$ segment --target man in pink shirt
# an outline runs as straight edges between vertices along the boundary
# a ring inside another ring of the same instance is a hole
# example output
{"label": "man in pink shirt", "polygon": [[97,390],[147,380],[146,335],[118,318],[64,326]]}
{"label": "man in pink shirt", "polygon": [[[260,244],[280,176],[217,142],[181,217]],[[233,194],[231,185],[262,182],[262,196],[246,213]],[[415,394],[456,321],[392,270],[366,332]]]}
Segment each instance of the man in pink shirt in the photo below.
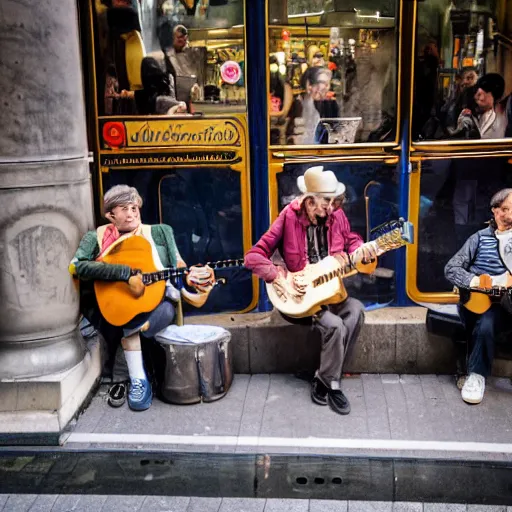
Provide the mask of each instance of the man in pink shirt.
{"label": "man in pink shirt", "polygon": [[[309,264],[313,264],[330,255],[335,257],[343,264],[349,263],[349,256],[362,257],[363,261],[373,261],[377,258],[372,244],[365,244],[359,235],[351,231],[349,222],[341,207],[346,186],[339,182],[332,171],[324,171],[322,166],[309,168],[298,180],[297,184],[302,195],[284,208],[270,228],[245,256],[245,266],[266,282],[273,285],[279,296],[290,292],[290,287],[285,281],[286,272],[300,272]],[[340,414],[349,414],[351,405],[341,389],[341,380],[343,365],[350,347],[354,344],[364,320],[364,306],[354,298],[348,298],[341,303],[327,306],[310,318],[313,328],[319,331],[322,342],[320,365],[312,384],[311,395],[313,402],[320,405],[329,405],[332,410]],[[304,284],[298,276],[293,282],[293,293],[299,296],[305,293]],[[283,261],[278,265],[271,260],[277,251]],[[297,320],[286,317],[288,321],[303,323],[303,319]]]}

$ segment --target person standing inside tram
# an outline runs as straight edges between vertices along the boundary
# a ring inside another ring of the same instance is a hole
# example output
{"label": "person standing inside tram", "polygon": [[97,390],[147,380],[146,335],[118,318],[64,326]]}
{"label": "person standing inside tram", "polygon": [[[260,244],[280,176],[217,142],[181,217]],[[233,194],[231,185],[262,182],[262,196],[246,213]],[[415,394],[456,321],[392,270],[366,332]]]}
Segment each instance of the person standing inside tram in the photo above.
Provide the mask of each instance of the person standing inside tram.
{"label": "person standing inside tram", "polygon": [[494,286],[505,287],[512,287],[512,187],[497,192],[492,198],[490,204],[493,216],[488,227],[473,234],[459,251],[450,259],[445,268],[445,278],[459,289],[461,300],[459,312],[467,333],[468,349],[467,377],[461,392],[462,399],[469,404],[479,404],[484,396],[486,378],[491,375],[495,344],[499,336],[509,336],[512,329],[512,302],[508,293],[504,294],[501,303],[493,303],[489,309],[482,314],[473,313],[464,307],[472,289],[487,290]]}

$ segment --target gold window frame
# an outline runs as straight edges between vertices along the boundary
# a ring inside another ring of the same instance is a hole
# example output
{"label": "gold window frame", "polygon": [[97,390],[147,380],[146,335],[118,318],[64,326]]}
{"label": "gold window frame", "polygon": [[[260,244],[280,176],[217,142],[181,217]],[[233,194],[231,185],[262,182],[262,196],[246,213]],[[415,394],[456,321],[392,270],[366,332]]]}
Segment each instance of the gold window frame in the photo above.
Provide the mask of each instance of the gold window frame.
{"label": "gold window frame", "polygon": [[[397,28],[396,26],[398,47],[397,52],[396,99],[396,116],[395,137],[394,141],[379,143],[378,142],[328,145],[283,145],[270,145],[270,113],[267,107],[267,146],[269,150],[269,154],[276,151],[299,152],[299,154],[309,154],[313,151],[318,154],[325,154],[327,155],[335,149],[338,154],[349,154],[354,151],[363,150],[372,152],[377,149],[381,153],[392,150],[400,150],[399,146],[401,135],[401,76],[403,67],[402,63],[403,55],[403,39],[402,34],[403,14],[403,0],[398,0],[398,6],[397,13],[399,20]],[[270,86],[270,69],[268,64],[270,55],[269,48],[269,31],[270,27],[281,27],[281,25],[269,25],[269,2],[273,0],[265,0],[265,35],[266,91],[268,91]],[[315,28],[325,28],[323,27],[313,26],[308,29],[314,32]]]}

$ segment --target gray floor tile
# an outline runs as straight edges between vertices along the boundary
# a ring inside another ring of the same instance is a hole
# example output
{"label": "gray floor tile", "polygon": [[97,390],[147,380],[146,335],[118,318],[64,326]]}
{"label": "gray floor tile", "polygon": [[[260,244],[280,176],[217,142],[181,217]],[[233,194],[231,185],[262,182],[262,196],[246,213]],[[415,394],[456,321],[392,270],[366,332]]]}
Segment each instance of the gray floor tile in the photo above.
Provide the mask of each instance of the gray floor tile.
{"label": "gray floor tile", "polygon": [[222,502],[222,498],[206,498],[192,497],[189,504],[186,512],[218,512],[220,508]]}
{"label": "gray floor tile", "polygon": [[394,502],[393,505],[393,512],[423,512],[423,503],[415,502]]}
{"label": "gray floor tile", "polygon": [[3,507],[5,504],[9,496],[8,494],[0,494],[0,511],[2,511]]}
{"label": "gray floor tile", "polygon": [[266,499],[236,498],[223,498],[219,512],[263,512],[265,507]]}
{"label": "gray floor tile", "polygon": [[243,408],[239,434],[241,436],[255,436],[259,435],[263,418],[263,414],[268,395],[270,384],[270,374],[259,374],[257,375],[252,375],[249,382]]}
{"label": "gray floor tile", "polygon": [[9,495],[4,505],[2,512],[24,512],[28,511],[37,498],[37,495],[27,494],[19,494],[17,495]]}
{"label": "gray floor tile", "polygon": [[386,401],[381,376],[377,374],[363,374],[361,377],[363,385],[365,405],[367,411],[371,411],[371,418],[368,414],[368,437],[374,439],[388,439],[391,437],[390,432],[390,426]]}
{"label": "gray floor tile", "polygon": [[435,439],[435,426],[433,425],[429,416],[428,410],[419,375],[403,375],[401,378],[401,384],[405,395],[410,429],[409,434],[410,439],[419,440],[431,440]]}
{"label": "gray floor tile", "polygon": [[435,503],[424,503],[423,511],[426,512],[466,512],[468,507],[464,504],[457,504]]}
{"label": "gray floor tile", "polygon": [[326,500],[310,500],[309,512],[348,512],[348,501]]}
{"label": "gray floor tile", "polygon": [[59,495],[39,495],[34,502],[29,510],[32,512],[48,512],[52,511],[55,503]]}
{"label": "gray floor tile", "polygon": [[187,497],[150,496],[148,496],[144,501],[140,511],[161,512],[187,512],[191,498]]}
{"label": "gray floor tile", "polygon": [[56,500],[52,509],[52,512],[65,512],[74,511],[76,507],[77,507],[81,497],[80,495],[59,495]]}
{"label": "gray floor tile", "polygon": [[101,509],[102,512],[138,512],[141,508],[146,496],[108,496],[107,500],[106,500]]}
{"label": "gray floor tile", "polygon": [[81,498],[73,512],[96,512],[101,510],[108,497],[109,496],[103,495],[81,495]]}
{"label": "gray floor tile", "polygon": [[264,512],[308,512],[309,506],[309,500],[291,499],[267,499],[266,506],[265,504]]}
{"label": "gray floor tile", "polygon": [[348,501],[348,512],[392,512],[392,502],[370,501]]}
{"label": "gray floor tile", "polygon": [[467,505],[467,511],[470,512],[507,512],[507,506],[503,505],[487,505],[469,504],[471,505]]}
{"label": "gray floor tile", "polygon": [[388,413],[391,437],[393,439],[408,439],[410,430],[409,425],[409,419],[406,399],[400,379],[399,375],[394,374],[392,375],[382,375],[381,377]]}

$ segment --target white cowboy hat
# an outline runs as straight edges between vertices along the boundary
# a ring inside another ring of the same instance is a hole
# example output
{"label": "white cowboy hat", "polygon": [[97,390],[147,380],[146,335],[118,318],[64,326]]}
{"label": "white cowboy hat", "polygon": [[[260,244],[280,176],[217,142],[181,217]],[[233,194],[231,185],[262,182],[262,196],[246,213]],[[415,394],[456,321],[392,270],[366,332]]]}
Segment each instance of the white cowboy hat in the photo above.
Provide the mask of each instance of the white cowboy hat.
{"label": "white cowboy hat", "polygon": [[331,170],[323,171],[323,166],[315,166],[306,170],[305,174],[297,178],[297,186],[302,193],[310,193],[316,195],[327,197],[336,197],[344,193],[346,189],[345,185],[338,181],[334,173]]}

